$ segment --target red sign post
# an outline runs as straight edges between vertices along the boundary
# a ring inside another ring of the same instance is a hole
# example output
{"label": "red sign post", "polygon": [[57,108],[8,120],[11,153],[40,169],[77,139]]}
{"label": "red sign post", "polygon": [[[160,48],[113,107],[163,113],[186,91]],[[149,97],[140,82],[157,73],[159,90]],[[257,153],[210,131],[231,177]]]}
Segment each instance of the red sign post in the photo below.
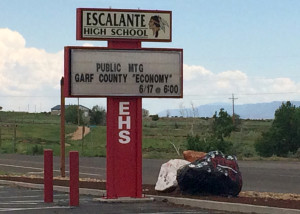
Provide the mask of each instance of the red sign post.
{"label": "red sign post", "polygon": [[107,97],[107,179],[106,183],[107,198],[129,197],[142,198],[142,97],[158,97],[181,98],[183,90],[182,85],[183,56],[182,49],[149,49],[141,48],[141,41],[171,42],[171,11],[125,10],[103,9],[94,9],[78,8],[77,13],[77,39],[84,40],[108,40],[108,48],[95,48],[65,47],[65,97]]}
{"label": "red sign post", "polygon": [[70,172],[70,176],[69,199],[70,197],[69,205],[72,206],[79,206],[79,156],[78,151],[70,151],[69,154],[69,164]]}
{"label": "red sign post", "polygon": [[47,203],[52,203],[53,201],[53,151],[49,149],[45,150],[44,151],[44,202]]}
{"label": "red sign post", "polygon": [[142,197],[142,129],[142,98],[115,98],[109,97],[107,100],[107,182],[106,186],[107,194],[107,198],[128,197],[133,197],[138,198]]}
{"label": "red sign post", "polygon": [[[107,198],[129,197],[142,198],[142,98],[136,97],[129,98],[127,97],[120,98],[108,97],[107,100],[107,167],[106,172],[107,182],[106,184]],[[136,41],[134,42],[108,42],[108,48],[114,49],[114,48],[118,49],[127,48],[136,49],[141,48],[141,42]]]}

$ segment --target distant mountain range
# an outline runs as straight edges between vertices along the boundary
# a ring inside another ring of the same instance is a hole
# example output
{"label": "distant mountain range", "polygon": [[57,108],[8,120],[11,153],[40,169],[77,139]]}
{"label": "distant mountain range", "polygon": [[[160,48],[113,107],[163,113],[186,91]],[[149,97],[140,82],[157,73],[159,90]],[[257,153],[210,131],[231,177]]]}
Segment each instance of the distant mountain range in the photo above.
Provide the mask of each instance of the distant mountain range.
{"label": "distant mountain range", "polygon": [[[248,104],[238,105],[234,105],[235,114],[237,114],[243,119],[274,119],[274,115],[276,110],[282,105],[283,101],[273,101],[275,102],[265,103]],[[201,117],[211,117],[222,108],[226,111],[232,116],[232,105],[225,103],[218,103],[212,104],[202,105],[194,108],[194,111],[192,108],[176,109],[170,109],[162,111],[158,114],[160,117],[164,117],[168,115],[171,117],[194,117],[192,116]],[[300,105],[300,101],[292,101],[290,102],[298,108]]]}

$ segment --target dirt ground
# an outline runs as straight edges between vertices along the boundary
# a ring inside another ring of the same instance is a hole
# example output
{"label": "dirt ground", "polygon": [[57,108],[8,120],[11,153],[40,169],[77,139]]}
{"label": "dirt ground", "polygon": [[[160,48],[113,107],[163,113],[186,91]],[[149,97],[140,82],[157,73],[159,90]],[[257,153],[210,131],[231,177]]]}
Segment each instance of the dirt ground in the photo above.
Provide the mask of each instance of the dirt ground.
{"label": "dirt ground", "polygon": [[[74,140],[81,140],[83,135],[83,128],[82,126],[78,126],[76,131],[68,136],[71,136],[71,139]],[[85,136],[90,132],[90,128],[85,126],[84,129],[84,136]]]}
{"label": "dirt ground", "polygon": [[[170,193],[163,193],[155,191],[154,185],[143,185],[143,194],[148,195],[156,195],[177,197],[192,198],[197,199],[217,201],[235,203],[242,203],[247,204],[267,206],[274,207],[296,209],[300,209],[300,195],[298,194],[269,193],[257,192],[248,191],[246,192],[241,192],[238,197],[227,197],[207,195],[185,195],[181,193],[179,189],[177,189]],[[104,190],[106,189],[106,185],[105,181],[98,180],[94,179],[80,179],[80,188],[87,188]],[[0,180],[7,180],[24,182],[40,184],[43,184],[43,178],[39,177],[11,176],[0,176]],[[63,186],[69,186],[69,182],[68,178],[55,177],[54,180],[54,185]]]}

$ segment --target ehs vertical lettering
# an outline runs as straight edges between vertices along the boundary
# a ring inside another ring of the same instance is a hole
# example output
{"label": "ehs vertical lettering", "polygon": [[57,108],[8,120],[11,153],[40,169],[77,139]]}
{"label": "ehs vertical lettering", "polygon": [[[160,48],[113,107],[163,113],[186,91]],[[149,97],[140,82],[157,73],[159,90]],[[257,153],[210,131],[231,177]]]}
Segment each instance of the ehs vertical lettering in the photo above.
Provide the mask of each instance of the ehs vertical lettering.
{"label": "ehs vertical lettering", "polygon": [[129,106],[129,102],[120,102],[119,105],[119,111],[118,122],[119,136],[119,143],[124,144],[126,144],[130,142],[130,130],[131,124]]}

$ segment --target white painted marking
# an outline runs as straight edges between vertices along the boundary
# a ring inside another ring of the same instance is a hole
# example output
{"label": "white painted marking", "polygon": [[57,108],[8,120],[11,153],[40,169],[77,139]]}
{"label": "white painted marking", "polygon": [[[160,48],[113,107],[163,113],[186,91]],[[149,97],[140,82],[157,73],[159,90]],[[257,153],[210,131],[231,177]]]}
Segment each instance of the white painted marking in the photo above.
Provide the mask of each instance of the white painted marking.
{"label": "white painted marking", "polygon": [[[85,166],[80,165],[80,168],[93,169],[106,171],[106,168],[95,167]],[[23,162],[24,163],[37,164],[37,162],[31,161],[17,161],[21,163]],[[17,160],[11,159],[1,159],[2,163],[4,161],[2,160],[7,161],[14,161],[14,162]],[[66,167],[68,167],[68,164],[66,164]],[[39,168],[37,169],[41,169],[43,168]],[[59,171],[58,169],[57,171]]]}
{"label": "white painted marking", "polygon": [[37,205],[38,203],[29,202],[27,203],[22,202],[24,203],[12,202],[0,202],[0,205],[21,205],[19,204],[26,205]]}
{"label": "white painted marking", "polygon": [[0,208],[0,212],[18,211],[34,210],[39,210],[54,209],[71,209],[71,207],[63,206],[56,206],[52,207],[42,207],[26,208]]}
{"label": "white painted marking", "polygon": [[[14,161],[14,162],[17,160],[13,159],[6,159],[8,158],[4,159],[6,158],[1,158],[2,162],[3,160],[6,161]],[[21,160],[18,162],[23,162],[27,163],[25,162],[30,163],[35,163],[35,164],[38,162],[28,161],[23,161],[25,160],[21,161]]]}
{"label": "white painted marking", "polygon": [[80,165],[80,168],[90,169],[101,170],[106,171],[106,168],[94,167],[84,166]]}
{"label": "white painted marking", "polygon": [[145,214],[199,214],[199,211],[171,211],[169,212],[161,212],[147,213],[142,213]]}
{"label": "white painted marking", "polygon": [[27,172],[27,174],[43,174],[45,172]]}
{"label": "white painted marking", "polygon": [[[32,195],[30,196],[14,196],[4,197],[0,197],[0,199],[7,199],[22,198],[41,198],[41,195],[36,195],[32,196]],[[56,194],[53,196],[57,197],[68,196],[68,194]],[[31,190],[31,192],[35,191],[36,190]],[[41,192],[41,190],[37,190],[40,192]],[[2,190],[1,193],[3,193]]]}
{"label": "white painted marking", "polygon": [[[11,196],[7,197],[0,197],[0,199],[7,199],[20,198],[20,196]],[[41,196],[42,195],[38,195],[34,196],[22,196],[22,198],[40,198]],[[2,191],[1,193],[3,193]]]}
{"label": "white painted marking", "polygon": [[86,175],[99,176],[100,178],[100,175],[99,174],[89,173],[80,173],[78,174]]}
{"label": "white painted marking", "polygon": [[22,166],[13,165],[7,164],[0,164],[0,166],[12,167],[17,168],[33,169],[36,170],[41,170],[41,168],[30,167]]}
{"label": "white painted marking", "polygon": [[[28,169],[39,170],[43,170],[43,168],[29,167],[16,165],[4,164],[0,164],[0,166],[10,167]],[[84,175],[96,176],[100,176],[99,174],[89,173],[80,173],[82,172],[78,173]],[[60,170],[52,170],[55,172],[60,172]],[[66,173],[69,173],[69,171],[66,171]],[[40,172],[38,173],[44,173],[42,172],[44,171]],[[80,168],[82,168],[81,166]],[[98,167],[97,169],[99,169]]]}
{"label": "white painted marking", "polygon": [[31,189],[31,192],[45,192],[43,190],[35,189]]}
{"label": "white painted marking", "polygon": [[42,203],[45,201],[43,200],[27,200],[25,201],[10,201],[13,203],[28,203],[26,202],[31,203]]}

